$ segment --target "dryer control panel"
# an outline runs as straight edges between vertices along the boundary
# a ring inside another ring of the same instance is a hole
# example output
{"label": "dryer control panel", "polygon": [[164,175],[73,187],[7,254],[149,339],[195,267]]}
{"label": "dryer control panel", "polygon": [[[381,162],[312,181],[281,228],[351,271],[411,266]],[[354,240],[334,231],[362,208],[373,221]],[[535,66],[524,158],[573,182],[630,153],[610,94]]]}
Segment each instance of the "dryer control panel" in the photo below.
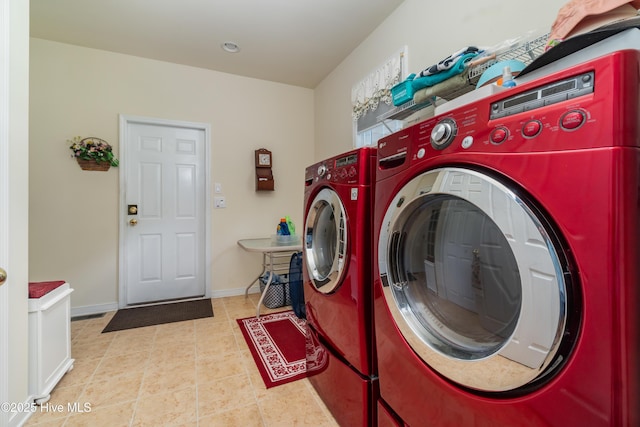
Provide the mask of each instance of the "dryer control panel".
{"label": "dryer control panel", "polygon": [[334,157],[315,164],[306,168],[305,181],[305,185],[308,186],[320,182],[327,182],[339,184],[360,184],[361,180],[368,179],[367,175],[370,168],[365,160],[372,156],[375,158],[375,151],[370,147],[354,150],[339,156]]}
{"label": "dryer control panel", "polygon": [[559,150],[564,151],[623,146],[640,147],[640,141],[633,136],[640,128],[640,97],[639,50],[623,50],[599,57],[564,70],[556,71],[538,79],[525,82],[513,88],[501,91],[427,119],[380,139],[378,145],[377,180],[383,180],[404,170],[416,163],[430,162],[442,156],[451,162],[483,162],[481,155],[501,155],[513,153],[539,153]]}
{"label": "dryer control panel", "polygon": [[490,115],[490,119],[496,119],[546,106],[575,98],[590,93],[594,92],[594,72],[590,71],[579,75],[539,87],[499,101],[491,104]]}
{"label": "dryer control panel", "polygon": [[[358,175],[358,155],[354,153],[355,154],[349,154],[345,156],[336,158],[331,161],[325,163],[319,167],[318,174],[319,178],[325,178],[330,181],[344,183],[356,182]],[[320,169],[325,171],[322,175]]]}

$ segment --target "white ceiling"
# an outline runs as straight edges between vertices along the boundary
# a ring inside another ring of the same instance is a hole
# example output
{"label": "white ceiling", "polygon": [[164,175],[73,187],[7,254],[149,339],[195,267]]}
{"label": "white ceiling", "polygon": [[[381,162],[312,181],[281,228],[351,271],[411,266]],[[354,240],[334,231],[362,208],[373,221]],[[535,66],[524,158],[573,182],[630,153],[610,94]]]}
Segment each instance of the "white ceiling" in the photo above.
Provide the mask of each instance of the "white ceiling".
{"label": "white ceiling", "polygon": [[[403,0],[30,0],[31,16],[31,36],[66,43],[214,70],[309,88],[314,88],[388,16]],[[230,54],[222,50],[221,44],[227,41],[237,42],[241,49],[239,53]]]}

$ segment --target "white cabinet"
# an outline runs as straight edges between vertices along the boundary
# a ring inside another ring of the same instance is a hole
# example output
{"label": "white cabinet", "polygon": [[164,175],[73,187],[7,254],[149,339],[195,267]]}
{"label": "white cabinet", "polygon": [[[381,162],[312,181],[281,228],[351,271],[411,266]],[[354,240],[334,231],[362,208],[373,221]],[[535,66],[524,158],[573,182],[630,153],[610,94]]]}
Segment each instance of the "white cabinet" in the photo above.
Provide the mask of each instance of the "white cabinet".
{"label": "white cabinet", "polygon": [[[70,295],[73,291],[67,282],[44,282],[50,287],[58,285],[52,290],[37,298],[29,298],[28,308],[29,336],[29,393],[35,402],[39,404],[48,401],[52,390],[66,373],[72,369],[74,361],[71,357],[70,312]],[[30,297],[32,288],[41,284],[30,284]]]}

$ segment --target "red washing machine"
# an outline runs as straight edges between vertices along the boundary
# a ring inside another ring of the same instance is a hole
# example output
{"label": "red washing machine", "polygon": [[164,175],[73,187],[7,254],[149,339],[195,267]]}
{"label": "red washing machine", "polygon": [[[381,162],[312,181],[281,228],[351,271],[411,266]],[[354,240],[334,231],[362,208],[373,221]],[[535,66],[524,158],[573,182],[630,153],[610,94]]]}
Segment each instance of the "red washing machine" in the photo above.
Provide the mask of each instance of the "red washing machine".
{"label": "red washing machine", "polygon": [[375,411],[374,403],[377,398],[377,375],[374,353],[373,334],[372,237],[372,188],[376,157],[376,148],[368,147],[351,151],[308,167],[305,178],[305,223],[303,255],[303,280],[309,338],[307,345],[307,371],[310,381],[340,424],[346,426],[371,425]]}
{"label": "red washing machine", "polygon": [[374,309],[380,397],[408,426],[640,426],[640,53],[636,50],[618,50],[540,77],[424,121],[379,141],[375,191],[374,238]]}

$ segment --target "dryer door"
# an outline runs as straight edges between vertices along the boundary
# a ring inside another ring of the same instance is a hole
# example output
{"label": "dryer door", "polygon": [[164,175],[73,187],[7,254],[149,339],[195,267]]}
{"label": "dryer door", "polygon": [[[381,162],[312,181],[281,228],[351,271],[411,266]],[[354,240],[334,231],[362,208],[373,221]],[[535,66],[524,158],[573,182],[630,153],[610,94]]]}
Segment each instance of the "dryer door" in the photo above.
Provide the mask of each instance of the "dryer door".
{"label": "dryer door", "polygon": [[430,366],[444,376],[462,385],[482,391],[503,391],[515,389],[532,381],[543,373],[556,353],[565,327],[567,308],[565,282],[558,255],[543,225],[532,209],[500,182],[480,172],[458,168],[444,168],[426,172],[410,181],[399,191],[384,216],[378,250],[378,260],[385,298],[397,326],[416,353]]}
{"label": "dryer door", "polygon": [[308,273],[316,289],[323,293],[333,293],[341,282],[345,267],[347,246],[346,215],[344,207],[336,192],[328,188],[324,188],[317,195],[311,204],[305,222],[305,256]]}

